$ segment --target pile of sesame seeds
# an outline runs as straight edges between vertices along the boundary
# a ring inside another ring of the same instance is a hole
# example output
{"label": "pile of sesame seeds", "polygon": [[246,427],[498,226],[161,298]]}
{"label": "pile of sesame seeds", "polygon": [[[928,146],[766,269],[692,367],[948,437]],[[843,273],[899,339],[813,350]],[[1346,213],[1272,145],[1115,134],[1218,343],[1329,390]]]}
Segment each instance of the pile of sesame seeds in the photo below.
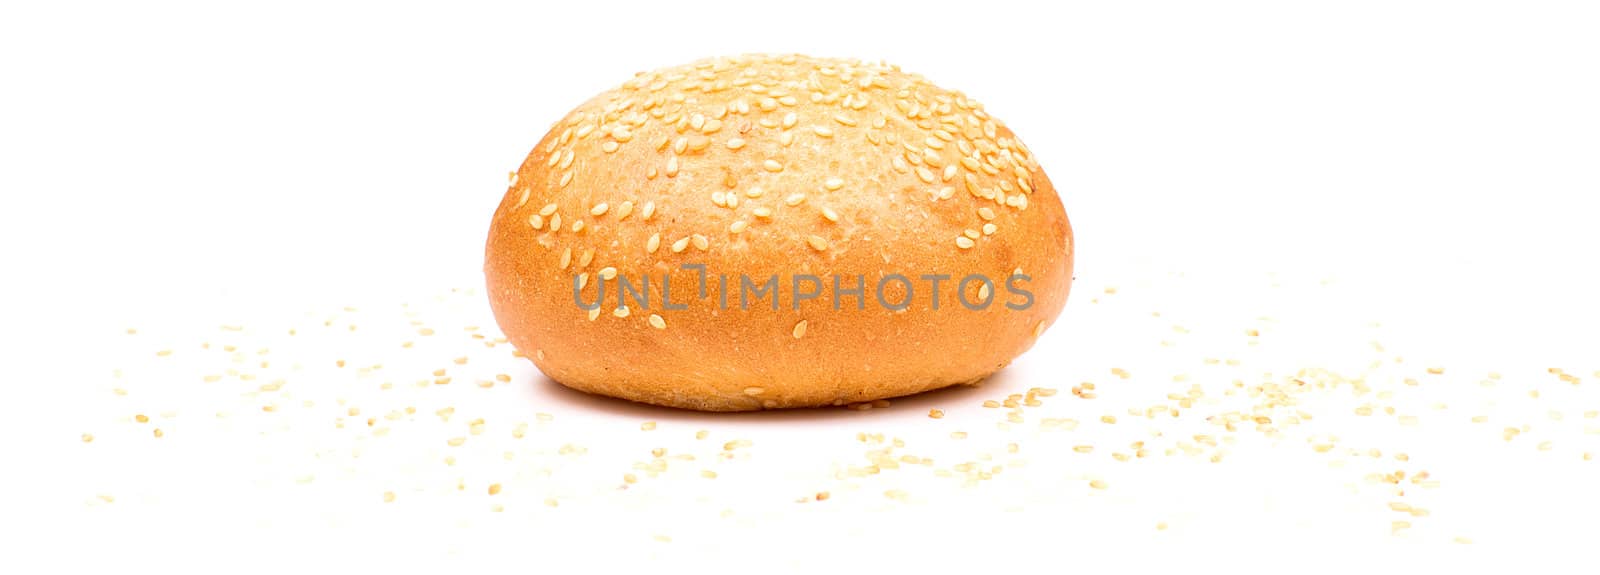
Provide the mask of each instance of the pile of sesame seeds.
{"label": "pile of sesame seeds", "polygon": [[[450,518],[444,526],[492,524],[513,534],[613,511],[631,522],[616,529],[622,545],[698,545],[710,538],[760,537],[780,523],[844,516],[916,517],[920,508],[949,513],[1065,513],[1124,522],[1124,530],[1191,538],[1243,518],[1279,528],[1270,518],[1286,515],[1335,524],[1343,536],[1476,545],[1494,544],[1515,534],[1472,519],[1498,487],[1483,478],[1493,468],[1514,466],[1527,476],[1566,477],[1578,485],[1600,473],[1600,407],[1595,366],[1571,363],[1486,369],[1448,358],[1409,359],[1385,340],[1402,336],[1359,321],[1339,330],[1284,314],[1201,314],[1146,286],[1103,287],[1075,301],[1066,325],[1123,326],[1113,334],[1069,330],[981,385],[841,408],[732,415],[680,412],[585,396],[540,379],[488,324],[479,295],[467,289],[392,308],[359,305],[183,332],[151,325],[125,331],[119,365],[67,440],[102,472],[72,479],[88,515],[151,517],[197,501],[196,493],[297,510],[305,500],[349,523],[395,511]],[[1340,336],[1307,343],[1324,361],[1305,363],[1293,343],[1312,331]],[[1028,365],[1054,349],[1079,351],[1071,361]],[[297,525],[319,515],[284,515],[275,520]],[[1270,511],[1257,494],[1274,494]]]}

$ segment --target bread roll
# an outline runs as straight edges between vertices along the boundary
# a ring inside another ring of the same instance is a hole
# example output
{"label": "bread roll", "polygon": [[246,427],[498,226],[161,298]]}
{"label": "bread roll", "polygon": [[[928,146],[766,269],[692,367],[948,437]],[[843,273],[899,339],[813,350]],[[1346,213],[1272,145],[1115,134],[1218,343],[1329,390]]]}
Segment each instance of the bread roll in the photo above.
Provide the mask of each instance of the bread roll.
{"label": "bread roll", "polygon": [[578,390],[659,405],[713,412],[848,404],[979,382],[1031,347],[1066,303],[1073,264],[1072,230],[1055,190],[1027,146],[976,101],[892,66],[798,55],[725,57],[641,74],[585,103],[553,125],[516,172],[491,222],[484,269],[493,312],[507,338],[549,378]]}

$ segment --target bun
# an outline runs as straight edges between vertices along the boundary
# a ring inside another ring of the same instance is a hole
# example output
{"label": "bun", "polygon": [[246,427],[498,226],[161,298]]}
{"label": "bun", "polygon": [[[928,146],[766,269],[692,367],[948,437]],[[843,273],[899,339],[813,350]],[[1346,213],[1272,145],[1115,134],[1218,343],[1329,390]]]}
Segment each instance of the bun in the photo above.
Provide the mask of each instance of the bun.
{"label": "bun", "polygon": [[[492,311],[507,338],[549,378],[578,390],[654,404],[709,411],[843,405],[980,381],[1032,346],[1066,303],[1073,265],[1071,228],[1056,192],[1028,148],[975,101],[891,66],[799,55],[725,57],[642,74],[586,102],[553,126],[516,172],[493,218],[486,248],[485,272]],[[592,311],[579,306],[591,304],[603,288],[604,303]]]}

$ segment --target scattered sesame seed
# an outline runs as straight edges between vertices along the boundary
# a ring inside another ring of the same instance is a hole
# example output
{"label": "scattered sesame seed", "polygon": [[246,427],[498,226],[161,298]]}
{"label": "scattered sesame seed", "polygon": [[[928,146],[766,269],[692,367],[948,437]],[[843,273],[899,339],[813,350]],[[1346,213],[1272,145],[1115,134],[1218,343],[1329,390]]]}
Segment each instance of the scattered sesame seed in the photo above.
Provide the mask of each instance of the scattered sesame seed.
{"label": "scattered sesame seed", "polygon": [[808,324],[807,320],[801,320],[793,327],[792,334],[795,339],[801,339],[806,333]]}
{"label": "scattered sesame seed", "polygon": [[810,235],[807,239],[807,243],[814,249],[818,251],[825,251],[829,245],[826,239],[816,235]]}
{"label": "scattered sesame seed", "polygon": [[651,314],[648,319],[649,324],[656,329],[665,329],[666,325],[664,319],[659,315],[655,314]]}
{"label": "scattered sesame seed", "polygon": [[775,173],[783,171],[784,166],[776,160],[768,159],[763,162],[763,167],[766,171]]}
{"label": "scattered sesame seed", "polygon": [[591,216],[600,216],[606,213],[609,209],[609,203],[602,202],[595,205],[590,209]]}
{"label": "scattered sesame seed", "polygon": [[971,238],[963,236],[958,236],[956,239],[957,246],[962,249],[969,249],[975,246],[975,242]]}

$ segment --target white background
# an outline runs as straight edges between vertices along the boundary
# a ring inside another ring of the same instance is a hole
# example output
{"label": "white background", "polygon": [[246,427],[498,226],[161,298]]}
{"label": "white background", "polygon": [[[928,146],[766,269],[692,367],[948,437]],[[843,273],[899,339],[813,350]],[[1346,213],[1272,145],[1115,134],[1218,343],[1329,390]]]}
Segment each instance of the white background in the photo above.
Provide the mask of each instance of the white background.
{"label": "white background", "polygon": [[[1596,505],[1591,492],[1539,483],[1574,475],[1557,467],[1522,479],[1502,459],[1478,471],[1505,474],[1454,496],[1475,513],[1474,545],[1451,545],[1447,529],[1409,540],[1332,526],[1284,531],[1236,518],[1155,539],[1149,527],[1100,530],[1129,514],[1099,504],[1006,516],[1002,508],[1034,509],[1018,484],[1005,507],[962,496],[875,516],[843,499],[829,516],[768,514],[737,529],[684,522],[669,546],[615,526],[637,516],[662,521],[693,501],[659,491],[660,508],[594,507],[528,523],[472,522],[448,504],[387,519],[358,509],[324,525],[279,491],[221,493],[234,520],[278,513],[277,531],[226,531],[213,502],[174,491],[134,512],[83,503],[123,480],[85,477],[114,455],[85,451],[77,436],[92,427],[111,437],[129,414],[109,396],[111,371],[166,346],[191,345],[227,322],[290,322],[308,310],[379,309],[481,284],[481,245],[507,176],[555,118],[638,71],[726,53],[789,52],[886,60],[974,96],[1020,132],[1059,188],[1078,235],[1078,286],[1063,320],[990,392],[909,401],[875,420],[804,416],[728,420],[608,404],[556,391],[517,362],[520,391],[502,396],[494,410],[550,411],[584,429],[592,454],[634,441],[639,420],[766,435],[776,457],[832,457],[798,436],[832,430],[918,434],[927,407],[944,406],[956,417],[986,418],[976,402],[1046,382],[1060,388],[1144,361],[1169,326],[1131,323],[1161,308],[1217,329],[1214,342],[1230,341],[1265,313],[1305,337],[1258,358],[1264,372],[1335,363],[1339,345],[1368,346],[1367,322],[1380,321],[1409,359],[1467,369],[1539,375],[1558,364],[1600,386],[1594,247],[1600,246],[1600,33],[1600,11],[1585,2],[1359,2],[875,3],[861,2],[728,2],[457,4],[273,2],[260,4],[16,2],[0,7],[0,230],[11,407],[6,442],[28,471],[6,471],[7,497],[30,512],[5,515],[49,544],[28,545],[57,559],[159,559],[176,569],[209,566],[211,548],[294,560],[296,547],[362,564],[387,538],[339,547],[356,525],[430,535],[430,542],[494,541],[438,559],[536,570],[549,561],[649,557],[659,547],[694,549],[695,534],[748,535],[772,546],[741,546],[751,557],[809,557],[798,566],[852,565],[940,548],[957,557],[1126,569],[1125,559],[1184,566],[1176,552],[1140,556],[1159,544],[1247,568],[1255,555],[1339,565],[1364,549],[1377,561],[1577,556],[1561,508]],[[1149,507],[1164,493],[1206,517],[1230,516],[1260,488],[1222,479],[1239,497],[1177,496],[1151,471],[1129,505]],[[125,480],[157,492],[162,478],[206,477],[252,485],[254,466],[224,473],[201,451],[162,460],[165,472]],[[884,545],[808,544],[848,524],[881,527]],[[204,420],[212,405],[152,382],[172,407]],[[763,484],[729,481],[708,497],[759,498]],[[429,555],[411,541],[384,548],[398,562]],[[1473,454],[1477,448],[1440,432],[1441,453]],[[1277,473],[1266,459],[1229,468],[1241,476]],[[1108,286],[1139,303],[1104,312]],[[1445,386],[1419,402],[1467,401]],[[1573,397],[1570,410],[1598,409],[1593,392]],[[152,342],[122,336],[129,325],[167,339]],[[146,447],[95,446],[138,460]],[[459,317],[487,318],[464,294]],[[1264,537],[1284,552],[1265,551],[1244,537]],[[677,566],[710,560],[680,549]],[[78,553],[119,540],[118,553]]]}

